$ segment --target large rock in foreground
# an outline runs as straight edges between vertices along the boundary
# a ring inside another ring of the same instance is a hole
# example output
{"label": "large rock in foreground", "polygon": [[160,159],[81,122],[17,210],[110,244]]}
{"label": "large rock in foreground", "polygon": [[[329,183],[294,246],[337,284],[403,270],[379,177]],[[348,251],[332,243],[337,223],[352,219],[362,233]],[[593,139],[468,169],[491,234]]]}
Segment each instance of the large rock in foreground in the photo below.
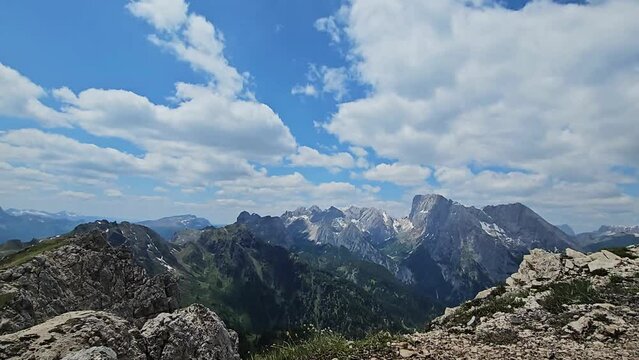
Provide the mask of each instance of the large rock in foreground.
{"label": "large rock in foreground", "polygon": [[238,344],[238,336],[233,330],[227,330],[222,320],[215,313],[203,306],[198,304],[170,313],[164,313],[146,322],[141,331],[146,340],[148,353],[152,359],[170,360],[175,359],[240,359],[237,354]]}
{"label": "large rock in foreground", "polygon": [[100,232],[93,232],[88,234],[45,240],[27,249],[3,259],[0,263],[0,334],[13,332],[29,327],[66,312],[82,310],[104,310],[140,324],[149,317],[159,313],[175,310],[178,306],[178,287],[175,278],[168,274],[149,276],[143,267],[136,262],[128,248],[111,246]]}
{"label": "large rock in foreground", "polygon": [[239,360],[237,336],[232,330],[227,330],[224,324],[214,312],[200,305],[193,305],[172,313],[163,313],[145,323],[141,331],[128,321],[118,316],[102,311],[76,311],[63,314],[35,326],[11,334],[0,336],[0,359],[64,359],[68,360],[93,359],[128,359],[141,360],[184,359]]}
{"label": "large rock in foreground", "polygon": [[410,335],[408,341],[396,345],[398,357],[432,359],[639,359],[639,288],[639,248],[617,249],[614,253],[604,250],[588,255],[569,249],[561,254],[535,250],[525,257],[517,272],[507,279],[507,285],[493,288],[480,292],[475,299],[452,309],[447,309],[445,315],[433,321],[433,329],[429,332]]}
{"label": "large rock in foreground", "polygon": [[109,348],[120,358],[137,360],[146,359],[145,352],[145,340],[134,326],[123,318],[101,311],[75,311],[63,314],[30,328],[22,330],[12,334],[0,336],[0,358],[7,359],[58,359],[97,346],[103,346]]}

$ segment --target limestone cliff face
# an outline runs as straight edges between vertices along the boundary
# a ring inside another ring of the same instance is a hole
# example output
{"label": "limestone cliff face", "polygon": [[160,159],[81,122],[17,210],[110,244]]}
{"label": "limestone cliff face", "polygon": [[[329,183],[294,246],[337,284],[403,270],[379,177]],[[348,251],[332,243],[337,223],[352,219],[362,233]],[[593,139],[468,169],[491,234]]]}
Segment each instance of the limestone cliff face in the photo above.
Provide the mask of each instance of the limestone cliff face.
{"label": "limestone cliff face", "polygon": [[454,308],[446,309],[445,314],[432,322],[430,331],[409,335],[404,342],[391,344],[398,358],[443,359],[581,359],[636,359],[639,355],[639,316],[636,311],[639,301],[639,248],[616,249],[617,254],[605,250],[587,255],[571,249],[555,253],[535,249],[525,256],[517,271],[507,279],[506,285],[487,289],[479,293],[474,299]]}
{"label": "limestone cliff face", "polygon": [[[135,246],[140,243],[124,245],[106,239],[114,227],[83,232],[78,231],[66,236],[41,241],[0,261],[0,331],[0,359],[143,359],[148,360],[175,359],[200,359],[239,360],[237,334],[226,327],[217,314],[201,305],[196,304],[177,310],[179,297],[176,278],[169,272],[151,277],[143,265],[145,257],[138,259],[140,252]],[[137,239],[134,231],[126,240]]]}
{"label": "limestone cliff face", "polygon": [[131,253],[127,248],[111,246],[101,233],[93,232],[88,234],[46,240],[32,247],[3,259],[0,265],[0,296],[3,300],[0,318],[0,333],[12,332],[29,327],[66,312],[80,310],[104,310],[130,320],[141,319],[163,312],[175,310],[178,305],[178,287],[175,279],[169,273],[151,277],[133,258]]}
{"label": "limestone cliff face", "polygon": [[65,313],[42,323],[15,333],[0,336],[0,359],[64,359],[68,360],[95,359],[124,359],[145,360],[186,359],[239,360],[237,338],[235,332],[226,328],[224,324],[214,312],[200,305],[194,305],[171,313],[162,313],[147,321],[141,329],[123,318],[107,312],[86,310]]}
{"label": "limestone cliff face", "polygon": [[378,246],[396,233],[393,219],[381,210],[370,208],[361,208],[351,207],[343,211],[334,207],[322,210],[316,206],[308,208],[301,207],[293,211],[287,211],[281,217],[261,216],[243,211],[237,218],[237,223],[246,226],[255,236],[261,240],[288,248],[300,245],[304,246],[310,244],[343,247],[359,258],[383,266],[403,281],[410,282],[412,278],[410,272],[381,251]]}
{"label": "limestone cliff face", "polygon": [[425,292],[437,294],[439,298],[452,304],[468,298],[482,289],[502,281],[516,270],[521,258],[533,248],[540,248],[550,250],[560,250],[570,246],[570,238],[523,204],[515,204],[488,206],[481,209],[465,206],[438,195],[415,195],[409,219],[412,225],[407,233],[395,240],[410,251],[404,263],[413,273],[418,286]]}

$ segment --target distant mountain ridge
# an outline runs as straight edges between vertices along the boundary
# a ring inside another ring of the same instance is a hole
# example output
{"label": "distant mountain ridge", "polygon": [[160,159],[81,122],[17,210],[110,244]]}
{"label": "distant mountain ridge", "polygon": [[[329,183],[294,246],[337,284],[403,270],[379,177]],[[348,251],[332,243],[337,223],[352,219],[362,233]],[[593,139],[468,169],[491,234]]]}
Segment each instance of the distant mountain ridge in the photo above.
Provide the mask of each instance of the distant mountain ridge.
{"label": "distant mountain ridge", "polygon": [[597,230],[592,232],[582,233],[575,236],[575,240],[584,250],[591,251],[597,251],[601,249],[607,248],[622,247],[639,244],[639,226],[604,225],[603,225]]}
{"label": "distant mountain ridge", "polygon": [[69,232],[77,225],[81,223],[94,220],[94,218],[87,216],[82,216],[64,212],[54,213],[50,213],[42,211],[10,209],[4,210],[0,207],[0,243],[10,240],[16,239],[24,241],[29,241],[34,238],[43,238],[57,235]]}
{"label": "distant mountain ridge", "polygon": [[[213,309],[234,328],[240,331],[243,347],[270,344],[288,331],[310,323],[319,328],[329,327],[349,336],[359,336],[375,330],[399,330],[419,327],[444,306],[455,305],[474,296],[480,291],[500,283],[516,270],[522,258],[534,247],[553,251],[601,243],[601,239],[618,241],[623,236],[639,239],[635,227],[604,226],[584,239],[569,235],[521,203],[486,206],[482,208],[466,206],[437,194],[414,196],[408,216],[397,219],[381,209],[360,207],[338,208],[301,207],[278,216],[262,216],[244,211],[239,214],[236,223],[216,228],[192,215],[184,215],[149,221],[162,230],[181,229],[169,238],[142,224],[101,220],[79,225],[67,234],[29,243],[8,242],[0,247],[0,254],[11,254],[2,261],[10,262],[36,250],[65,244],[69,238],[80,239],[105,239],[101,247],[130,253],[132,260],[150,276],[169,275],[178,279],[181,307],[199,302]],[[44,219],[33,211],[16,216],[1,211],[0,219]]]}
{"label": "distant mountain ridge", "polygon": [[29,209],[21,209],[9,208],[3,211],[12,216],[31,216],[47,218],[63,220],[80,221],[89,221],[93,219],[97,219],[99,217],[91,216],[87,216],[81,215],[71,212],[61,211],[54,213],[39,210]]}
{"label": "distant mountain ridge", "polygon": [[187,229],[192,229],[199,230],[212,225],[207,219],[195,216],[195,215],[188,214],[186,215],[181,215],[166,217],[154,220],[141,221],[137,223],[146,226],[154,230],[164,238],[168,240],[171,240],[175,233]]}
{"label": "distant mountain ridge", "polygon": [[[103,220],[80,225],[67,236],[81,237],[85,234],[100,233],[111,247],[129,249],[137,263],[150,275],[170,274],[180,279],[181,305],[187,306],[193,303],[201,303],[212,308],[245,336],[252,335],[251,344],[268,344],[284,330],[314,323],[319,328],[331,328],[342,333],[360,336],[374,330],[391,329],[398,331],[406,327],[418,327],[435,313],[435,304],[426,297],[418,295],[381,266],[358,260],[347,251],[343,252],[329,245],[311,247],[295,252],[262,241],[243,225],[235,224],[219,228],[209,227],[202,230],[184,230],[189,240],[168,242],[153,230],[140,224],[108,222]],[[339,314],[350,314],[346,320]]]}
{"label": "distant mountain ridge", "polygon": [[395,219],[382,209],[351,207],[343,210],[333,207],[323,210],[316,206],[287,211],[279,217],[268,216],[264,217],[243,211],[238,217],[237,222],[246,226],[262,240],[292,249],[308,243],[318,245],[326,244],[345,248],[359,258],[384,266],[403,282],[413,284],[425,294],[433,295],[446,302],[455,303],[473,296],[478,291],[502,281],[516,269],[523,256],[532,248],[541,248],[549,250],[560,250],[570,246],[576,247],[572,238],[521,203],[485,207],[481,209],[465,206],[436,194],[414,196],[409,216]]}

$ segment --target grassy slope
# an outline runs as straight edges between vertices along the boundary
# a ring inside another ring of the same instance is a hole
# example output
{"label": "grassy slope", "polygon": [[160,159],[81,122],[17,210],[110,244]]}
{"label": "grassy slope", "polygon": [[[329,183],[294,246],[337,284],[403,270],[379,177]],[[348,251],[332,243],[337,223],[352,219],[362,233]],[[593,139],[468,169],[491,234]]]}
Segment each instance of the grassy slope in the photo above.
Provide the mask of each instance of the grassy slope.
{"label": "grassy slope", "polygon": [[57,238],[51,239],[43,240],[18,252],[11,254],[0,260],[0,269],[4,269],[21,265],[36,256],[46,251],[50,251],[65,245],[67,242],[65,238]]}
{"label": "grassy slope", "polygon": [[188,271],[182,282],[184,305],[195,302],[199,302],[214,309],[235,329],[243,336],[243,349],[263,347],[283,338],[287,331],[296,331],[309,324],[321,329],[329,328],[348,337],[358,338],[379,330],[403,331],[421,327],[432,313],[432,303],[425,299],[416,297],[409,289],[402,285],[383,267],[353,259],[348,252],[332,248],[324,249],[322,253],[308,253],[309,249],[293,255],[284,249],[257,241],[240,226],[228,226],[222,229],[210,229],[198,242],[184,245],[176,256]]}

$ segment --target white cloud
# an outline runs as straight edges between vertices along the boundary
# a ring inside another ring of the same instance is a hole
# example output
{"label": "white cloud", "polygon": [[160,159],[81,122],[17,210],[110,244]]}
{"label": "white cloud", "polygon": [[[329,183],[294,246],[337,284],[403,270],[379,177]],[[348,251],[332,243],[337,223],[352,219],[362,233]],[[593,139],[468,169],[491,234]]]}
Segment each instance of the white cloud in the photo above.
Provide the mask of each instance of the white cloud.
{"label": "white cloud", "polygon": [[349,151],[353,154],[358,157],[365,157],[369,154],[368,153],[364,148],[356,146],[350,146],[349,149]]}
{"label": "white cloud", "polygon": [[303,85],[295,85],[290,92],[294,95],[303,95],[317,97],[321,91],[322,94],[332,94],[335,99],[339,101],[343,99],[348,93],[347,83],[350,76],[348,70],[344,67],[333,68],[325,66],[317,66],[314,64],[309,64],[309,69],[306,75],[307,79],[310,83]]}
{"label": "white cloud", "polygon": [[74,191],[64,191],[60,193],[60,196],[65,197],[78,198],[76,199],[87,200],[92,199],[96,196],[93,194],[84,192]]}
{"label": "white cloud", "polygon": [[78,180],[91,180],[95,184],[107,182],[115,178],[118,174],[131,172],[144,167],[142,160],[133,156],[111,148],[102,148],[92,144],[82,143],[62,135],[46,133],[40,130],[32,129],[21,129],[8,131],[0,136],[0,161],[17,165],[25,165],[29,168],[45,173],[79,178]]}
{"label": "white cloud", "polygon": [[320,18],[315,21],[314,26],[318,31],[326,32],[330,37],[332,42],[336,43],[340,43],[341,39],[340,33],[341,31],[337,24],[335,16],[327,16],[329,17]]}
{"label": "white cloud", "polygon": [[183,0],[133,0],[125,6],[136,16],[143,18],[159,30],[175,30],[179,27],[186,21],[188,6]]}
{"label": "white cloud", "polygon": [[363,177],[369,180],[391,182],[400,185],[418,185],[423,184],[430,175],[431,171],[429,168],[416,165],[403,164],[395,163],[391,164],[381,163],[363,173]]}
{"label": "white cloud", "polygon": [[212,77],[212,86],[218,92],[226,96],[232,96],[240,93],[244,89],[245,77],[229,64],[223,53],[224,47],[224,38],[221,32],[210,22],[203,17],[193,13],[187,13],[187,4],[182,0],[143,0],[131,2],[127,7],[133,14],[146,20],[160,31],[148,37],[153,43],[172,52],[177,58],[190,64],[193,69],[205,72]]}
{"label": "white cloud", "polygon": [[304,146],[300,146],[297,153],[290,156],[291,165],[302,167],[322,167],[330,169],[347,169],[355,167],[355,161],[349,153],[343,152],[332,154],[323,154],[312,148]]}
{"label": "white cloud", "polygon": [[318,96],[318,92],[314,85],[310,84],[305,84],[307,85],[298,85],[294,86],[291,90],[291,94],[294,95],[303,95],[307,96],[316,97]]}
{"label": "white cloud", "polygon": [[362,189],[370,193],[378,193],[380,190],[381,192],[381,187],[377,186],[373,186],[368,184],[364,184],[363,186],[362,184]]}
{"label": "white cloud", "polygon": [[348,77],[348,73],[346,69],[342,67],[338,68],[330,68],[323,65],[320,69],[323,84],[322,91],[328,93],[334,94],[335,99],[339,101],[343,99],[348,93],[347,89],[346,84]]}
{"label": "white cloud", "polygon": [[63,115],[43,104],[39,99],[47,96],[46,91],[13,69],[1,63],[0,64],[0,116],[11,116],[25,118],[32,118],[38,120],[47,126],[66,126],[66,122]]}
{"label": "white cloud", "polygon": [[478,9],[465,6],[461,2],[438,0],[420,3],[407,1],[390,2],[374,1],[353,1],[348,17],[348,33],[355,45],[352,51],[362,80],[374,86],[374,93],[368,98],[344,104],[325,127],[344,141],[373,147],[380,155],[405,161],[430,164],[457,165],[474,161],[522,166],[535,170],[551,166],[559,154],[570,160],[561,166],[573,167],[586,156],[600,166],[627,163],[637,166],[639,146],[634,139],[639,135],[633,121],[639,111],[639,75],[636,58],[639,53],[639,24],[632,20],[639,4],[631,1],[606,1],[596,5],[570,6],[546,2],[534,2],[521,11],[511,11],[496,7]]}
{"label": "white cloud", "polygon": [[114,90],[89,89],[72,96],[68,94],[61,97],[66,104],[63,110],[76,125],[95,135],[118,137],[132,142],[148,150],[162,151],[171,145],[180,152],[199,145],[213,149],[218,154],[241,156],[251,160],[274,161],[295,150],[295,139],[279,117],[267,105],[247,100],[234,100],[218,94],[203,86],[178,83],[175,98],[179,103],[174,107],[154,104],[144,97],[128,91]]}
{"label": "white cloud", "polygon": [[120,190],[116,189],[106,189],[104,192],[107,197],[121,197],[124,195]]}
{"label": "white cloud", "polygon": [[216,199],[196,206],[202,209],[209,209],[223,204],[228,207],[217,209],[215,217],[233,220],[229,215],[245,210],[251,212],[256,212],[262,215],[279,215],[288,210],[294,209],[300,206],[309,206],[314,204],[324,208],[331,206],[346,207],[353,205],[379,207],[387,210],[392,214],[403,216],[407,214],[410,207],[410,202],[394,201],[381,201],[376,197],[379,187],[367,185],[359,187],[347,182],[337,182],[313,183],[296,171],[294,174],[271,176],[265,173],[260,173],[255,176],[222,181],[216,183],[220,190],[216,194]]}
{"label": "white cloud", "polygon": [[[130,2],[127,7],[131,13],[149,22],[157,31],[149,39],[208,76],[206,85],[179,83],[169,105],[154,103],[144,96],[129,91],[91,88],[76,92],[64,87],[52,92],[59,104],[59,111],[45,105],[38,100],[47,96],[47,91],[12,69],[0,64],[0,116],[15,116],[33,119],[50,126],[73,126],[97,137],[124,140],[132,146],[135,155],[116,149],[84,143],[67,136],[34,129],[8,130],[0,134],[0,187],[15,189],[13,194],[3,193],[3,202],[24,203],[33,208],[52,209],[49,204],[62,202],[78,212],[95,212],[80,200],[88,198],[87,194],[95,194],[91,203],[119,217],[144,212],[161,215],[184,211],[188,207],[165,197],[147,194],[137,195],[135,202],[123,203],[124,196],[113,186],[134,177],[144,177],[160,184],[154,188],[154,192],[167,192],[165,185],[178,188],[184,193],[202,192],[206,189],[215,188],[218,181],[260,176],[256,169],[264,165],[277,165],[297,150],[297,144],[289,129],[267,105],[258,102],[244,87],[248,74],[240,74],[224,57],[224,38],[218,29],[200,15],[188,12],[188,7],[184,1],[143,0]],[[30,198],[19,192],[37,190]],[[144,208],[154,203],[152,212]]]}
{"label": "white cloud", "polygon": [[[436,0],[424,2],[410,1],[352,0],[340,19],[352,45],[348,58],[360,81],[371,86],[371,92],[365,98],[340,104],[338,110],[323,127],[345,144],[370,148],[379,155],[402,163],[433,167],[462,169],[470,165],[520,170],[499,172],[439,171],[439,177],[459,178],[480,201],[478,194],[490,183],[485,196],[497,198],[511,187],[522,187],[518,197],[526,202],[547,201],[539,208],[551,211],[553,203],[543,192],[553,193],[560,183],[571,189],[592,184],[607,184],[612,199],[623,198],[617,205],[637,214],[635,205],[629,205],[626,200],[638,198],[622,194],[617,184],[626,181],[639,183],[636,175],[624,180],[610,170],[614,166],[639,167],[639,129],[636,125],[639,103],[639,24],[633,15],[639,12],[639,2],[623,0],[596,1],[585,5],[568,5],[547,1],[530,2],[520,11],[512,11],[495,4],[467,6],[463,1]],[[464,190],[449,181],[435,191]],[[588,199],[564,199],[577,208]],[[600,207],[588,215],[593,219],[606,208]],[[582,194],[597,199],[599,192]]]}

